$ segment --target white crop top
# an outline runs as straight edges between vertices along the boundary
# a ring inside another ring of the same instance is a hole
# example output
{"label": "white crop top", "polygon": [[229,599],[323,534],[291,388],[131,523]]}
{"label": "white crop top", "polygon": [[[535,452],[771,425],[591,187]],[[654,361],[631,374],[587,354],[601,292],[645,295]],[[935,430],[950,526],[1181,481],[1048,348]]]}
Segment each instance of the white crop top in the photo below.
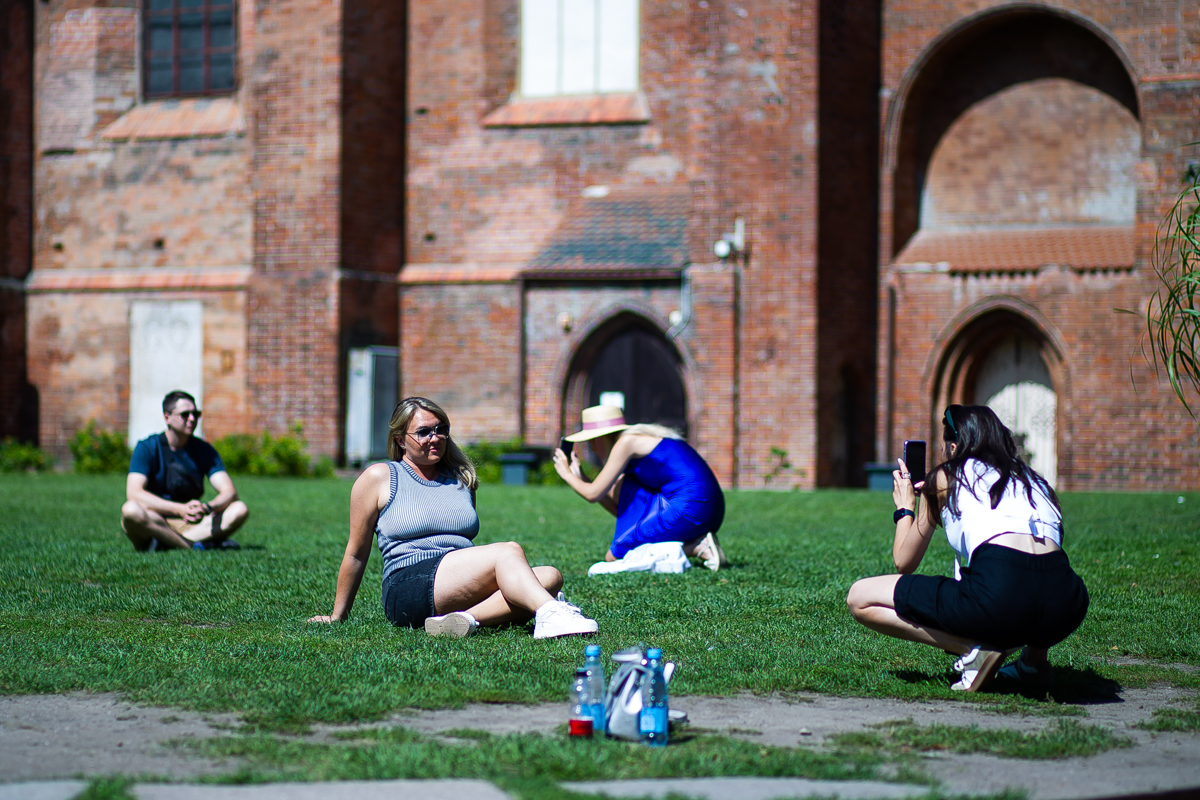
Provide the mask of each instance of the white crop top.
{"label": "white crop top", "polygon": [[972,553],[980,546],[996,536],[1005,533],[1025,534],[1052,541],[1062,547],[1062,525],[1061,514],[1041,487],[1033,482],[1031,503],[1021,482],[1014,478],[1010,480],[996,508],[991,508],[990,488],[999,478],[999,471],[977,460],[971,459],[964,464],[963,477],[957,488],[957,516],[952,515],[947,502],[941,513],[948,540],[956,555],[955,578],[959,578],[959,565],[969,565]]}

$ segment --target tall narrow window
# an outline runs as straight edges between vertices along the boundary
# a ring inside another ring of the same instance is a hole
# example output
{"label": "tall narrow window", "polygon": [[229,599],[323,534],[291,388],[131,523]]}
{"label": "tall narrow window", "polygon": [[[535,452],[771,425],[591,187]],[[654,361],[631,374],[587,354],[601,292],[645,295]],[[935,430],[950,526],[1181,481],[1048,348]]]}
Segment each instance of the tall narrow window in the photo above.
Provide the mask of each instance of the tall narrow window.
{"label": "tall narrow window", "polygon": [[235,0],[145,0],[143,57],[144,95],[148,98],[198,96],[227,93],[234,89],[236,44]]}
{"label": "tall narrow window", "polygon": [[522,0],[521,45],[521,94],[526,97],[631,92],[638,89],[638,0]]}

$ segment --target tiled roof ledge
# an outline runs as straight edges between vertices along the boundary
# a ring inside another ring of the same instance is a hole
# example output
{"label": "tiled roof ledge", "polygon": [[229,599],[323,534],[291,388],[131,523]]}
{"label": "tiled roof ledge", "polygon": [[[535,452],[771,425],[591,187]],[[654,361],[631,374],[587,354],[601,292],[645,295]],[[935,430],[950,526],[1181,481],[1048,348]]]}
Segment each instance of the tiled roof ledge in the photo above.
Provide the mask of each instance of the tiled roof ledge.
{"label": "tiled roof ledge", "polygon": [[245,120],[237,101],[231,97],[154,100],[137,105],[106,128],[99,137],[104,141],[128,141],[196,138],[208,138],[242,134],[245,130]]}
{"label": "tiled roof ledge", "polygon": [[563,96],[543,98],[515,98],[487,115],[482,122],[483,127],[520,127],[640,123],[648,122],[650,118],[648,102],[641,92],[615,94]]}

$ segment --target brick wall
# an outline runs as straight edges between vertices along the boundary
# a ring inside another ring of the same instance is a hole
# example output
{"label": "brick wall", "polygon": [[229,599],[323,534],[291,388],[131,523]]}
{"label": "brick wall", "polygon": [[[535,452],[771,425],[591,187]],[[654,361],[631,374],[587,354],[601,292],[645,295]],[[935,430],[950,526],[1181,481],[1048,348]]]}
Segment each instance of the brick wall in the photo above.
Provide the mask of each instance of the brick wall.
{"label": "brick wall", "polygon": [[1141,126],[1135,116],[1109,95],[1065,79],[1045,79],[1016,85],[976,104],[953,124],[939,144],[931,161],[922,200],[922,228],[939,229],[979,226],[1090,224],[1133,224],[1136,207],[1135,167],[1141,150]]}
{"label": "brick wall", "polygon": [[[1200,19],[1193,4],[1052,3],[1037,17],[1019,18],[1027,11],[987,14],[1002,4],[987,2],[924,3],[888,2],[884,5],[883,134],[885,153],[881,193],[880,385],[894,381],[894,395],[880,397],[878,436],[886,455],[894,457],[903,438],[938,438],[937,416],[944,401],[973,401],[969,386],[946,371],[987,344],[982,330],[994,319],[1041,339],[1058,397],[1058,487],[1070,489],[1174,489],[1200,486],[1200,452],[1195,444],[1195,426],[1142,355],[1140,321],[1113,309],[1143,309],[1156,287],[1149,261],[1157,221],[1175,196],[1187,158],[1183,145],[1200,137]],[[1062,260],[1001,270],[956,269],[955,265],[896,266],[891,260],[925,224],[917,200],[924,179],[940,201],[927,221],[934,224],[963,224],[980,220],[948,215],[941,206],[1010,222],[1094,223],[1098,197],[1114,187],[1136,191],[1136,204],[1119,209],[1135,233],[1126,267],[1093,270]],[[1037,159],[1041,169],[1021,169],[1021,158]],[[935,162],[932,174],[924,172],[922,151]],[[1095,175],[1116,166],[1115,174],[1097,184]]]}
{"label": "brick wall", "polygon": [[9,0],[0,4],[0,368],[0,439],[9,436],[37,442],[37,392],[27,383],[25,350],[26,334],[26,300],[21,283],[31,266],[32,200],[32,66],[33,11],[31,2]]}
{"label": "brick wall", "polygon": [[301,0],[287,3],[258,2],[255,6],[254,57],[246,75],[253,144],[252,178],[254,182],[253,273],[250,284],[248,335],[249,358],[248,389],[255,428],[279,431],[299,421],[314,453],[336,456],[340,448],[338,267],[339,263],[341,125],[340,106],[342,67],[342,4]]}
{"label": "brick wall", "polygon": [[[696,422],[692,437],[707,448],[725,439],[737,440],[737,468],[743,486],[762,485],[779,463],[771,448],[783,448],[796,468],[771,485],[813,485],[815,480],[816,340],[817,13],[815,3],[641,3],[641,88],[650,109],[649,123],[488,128],[483,117],[508,103],[515,88],[519,30],[516,0],[495,3],[447,2],[410,5],[409,143],[406,264],[410,267],[453,267],[467,275],[503,267],[519,273],[540,252],[585,187],[599,185],[630,192],[640,187],[685,187],[692,197],[687,234],[688,261],[699,266],[712,263],[712,244],[743,216],[751,249],[736,298],[731,272],[717,271],[702,278],[704,299],[693,315],[694,334],[713,351],[686,364],[689,406]],[[527,376],[527,435],[540,441],[557,434],[556,403],[564,387],[536,383],[532,368]],[[606,290],[579,286],[580,317],[598,316],[608,301]],[[720,454],[722,477],[733,480],[733,452]],[[407,337],[409,300],[405,300],[404,362],[416,351]],[[742,320],[740,335],[730,335],[732,319]],[[516,340],[497,344],[513,354]],[[530,339],[530,363],[537,359]]]}
{"label": "brick wall", "polygon": [[878,143],[875,133],[878,126],[880,7],[878,2],[826,0],[820,4],[819,143],[820,172],[818,201],[818,412],[816,422],[818,437],[817,481],[818,485],[865,486],[864,463],[874,460],[874,435],[877,266],[875,226],[866,222],[877,219]]}
{"label": "brick wall", "polygon": [[520,289],[517,283],[475,284],[408,285],[402,289],[401,337],[404,347],[401,358],[401,396],[422,395],[442,405],[450,415],[456,439],[463,441],[505,441],[521,434],[519,412],[520,350],[513,344],[520,341]]}
{"label": "brick wall", "polygon": [[57,460],[69,462],[68,441],[92,418],[103,428],[123,433],[127,430],[130,382],[130,303],[137,300],[202,300],[203,330],[204,438],[209,439],[250,429],[245,399],[245,293],[240,291],[131,293],[127,292],[35,292],[29,296],[29,365],[31,382],[39,387],[41,403],[41,443]]}

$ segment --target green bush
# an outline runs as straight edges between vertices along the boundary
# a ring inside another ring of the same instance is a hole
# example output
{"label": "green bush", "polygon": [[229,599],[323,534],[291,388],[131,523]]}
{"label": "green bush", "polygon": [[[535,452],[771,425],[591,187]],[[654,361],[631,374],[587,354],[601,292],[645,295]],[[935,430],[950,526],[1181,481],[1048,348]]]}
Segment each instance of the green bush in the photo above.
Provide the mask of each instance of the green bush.
{"label": "green bush", "polygon": [[291,433],[276,437],[265,431],[259,436],[248,434],[231,434],[213,442],[229,473],[272,476],[305,477],[331,477],[335,474],[333,462],[327,457],[320,457],[314,465],[306,451],[307,443],[303,436],[303,427],[296,423],[291,429]]}
{"label": "green bush", "polygon": [[[475,465],[478,476],[481,483],[502,483],[502,467],[499,460],[500,456],[505,454],[526,451],[519,438],[502,442],[480,442],[460,446]],[[562,483],[555,470],[551,459],[545,458],[540,461],[531,463],[527,481],[532,485],[558,485]]]}
{"label": "green bush", "polygon": [[50,468],[53,462],[45,453],[36,446],[16,441],[11,436],[0,441],[0,472],[44,471]]}
{"label": "green bush", "polygon": [[84,428],[76,433],[69,444],[69,448],[74,458],[74,468],[76,472],[94,474],[127,472],[130,464],[131,451],[126,442],[124,435],[114,431],[99,430],[96,420],[91,419]]}

